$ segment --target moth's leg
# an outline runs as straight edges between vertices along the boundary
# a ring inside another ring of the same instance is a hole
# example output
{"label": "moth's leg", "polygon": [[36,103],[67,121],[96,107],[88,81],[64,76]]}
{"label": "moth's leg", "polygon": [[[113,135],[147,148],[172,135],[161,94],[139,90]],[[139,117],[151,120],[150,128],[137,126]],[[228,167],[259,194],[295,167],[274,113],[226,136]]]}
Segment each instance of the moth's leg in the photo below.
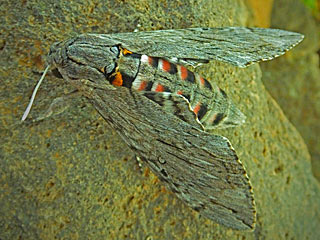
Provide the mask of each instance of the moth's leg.
{"label": "moth's leg", "polygon": [[74,91],[60,97],[55,98],[51,104],[50,105],[46,112],[40,114],[40,116],[33,120],[31,121],[35,122],[43,120],[52,116],[55,116],[62,113],[66,110],[71,106],[71,104],[67,104],[75,97],[79,97],[77,96],[81,95],[79,91],[78,90],[74,90]]}

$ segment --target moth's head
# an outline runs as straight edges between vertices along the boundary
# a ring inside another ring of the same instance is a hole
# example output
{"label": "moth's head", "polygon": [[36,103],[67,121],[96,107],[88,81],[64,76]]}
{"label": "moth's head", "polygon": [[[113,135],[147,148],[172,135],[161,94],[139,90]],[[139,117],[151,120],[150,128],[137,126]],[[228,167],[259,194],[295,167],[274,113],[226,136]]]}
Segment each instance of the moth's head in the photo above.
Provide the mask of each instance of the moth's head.
{"label": "moth's head", "polygon": [[107,77],[116,69],[116,61],[120,54],[120,47],[113,42],[112,39],[107,40],[95,36],[94,34],[90,35],[84,34],[66,41],[54,43],[51,47],[47,59],[48,65],[34,90],[28,106],[23,115],[21,120],[24,121],[27,117],[30,111],[37,91],[49,68],[57,70],[64,79],[70,82],[74,82],[77,87],[82,85],[76,84],[82,80],[87,80],[98,85],[108,86],[111,85]]}
{"label": "moth's head", "polygon": [[76,80],[81,80],[85,79],[96,83],[103,82],[107,83],[106,76],[116,68],[116,61],[119,56],[120,52],[119,46],[110,44],[104,42],[103,44],[97,41],[94,41],[90,35],[81,35],[77,37],[66,41],[54,43],[51,47],[47,59],[48,64],[57,69],[64,79],[71,81]]}

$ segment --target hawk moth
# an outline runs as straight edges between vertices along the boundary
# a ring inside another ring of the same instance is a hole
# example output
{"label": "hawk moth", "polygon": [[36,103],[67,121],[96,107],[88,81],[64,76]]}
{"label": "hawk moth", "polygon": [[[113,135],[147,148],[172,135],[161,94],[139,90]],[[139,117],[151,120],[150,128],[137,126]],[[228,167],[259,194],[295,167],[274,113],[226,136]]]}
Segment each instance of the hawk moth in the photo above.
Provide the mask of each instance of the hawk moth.
{"label": "hawk moth", "polygon": [[254,228],[256,212],[251,184],[244,168],[227,138],[207,132],[216,128],[234,127],[245,122],[245,117],[230,100],[225,92],[214,83],[189,70],[186,66],[194,66],[207,63],[211,60],[220,60],[243,68],[255,62],[271,59],[280,55],[300,42],[304,38],[301,34],[275,29],[232,27],[224,28],[197,28],[109,34],[84,34],[52,45],[47,59],[48,67],[36,87],[22,120],[26,118],[29,112],[37,90],[49,67],[57,69],[63,78],[81,92],[97,110],[109,125],[113,127],[139,158],[145,161],[151,169],[177,197],[204,216],[218,223],[234,229],[243,230]]}

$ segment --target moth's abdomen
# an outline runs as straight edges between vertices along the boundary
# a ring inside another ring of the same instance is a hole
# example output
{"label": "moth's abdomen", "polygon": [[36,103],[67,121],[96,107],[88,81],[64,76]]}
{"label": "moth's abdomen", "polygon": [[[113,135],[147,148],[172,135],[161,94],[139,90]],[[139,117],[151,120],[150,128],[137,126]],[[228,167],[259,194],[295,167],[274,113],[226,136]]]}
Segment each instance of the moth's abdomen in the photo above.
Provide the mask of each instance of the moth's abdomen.
{"label": "moth's abdomen", "polygon": [[[141,91],[145,96],[154,101],[160,105],[165,107],[167,111],[177,115],[185,121],[190,122],[191,117],[204,127],[204,129],[219,128],[234,126],[244,122],[244,116],[233,104],[229,99],[224,91],[198,74],[189,70],[184,66],[172,63],[165,59],[132,53],[125,49],[125,53],[120,56],[117,62],[117,68],[110,78],[110,82],[114,85],[119,86],[123,86],[137,91]],[[181,109],[182,105],[176,96],[180,96],[183,102],[186,106]],[[187,110],[190,113],[180,113]],[[177,99],[180,104],[175,103]]]}

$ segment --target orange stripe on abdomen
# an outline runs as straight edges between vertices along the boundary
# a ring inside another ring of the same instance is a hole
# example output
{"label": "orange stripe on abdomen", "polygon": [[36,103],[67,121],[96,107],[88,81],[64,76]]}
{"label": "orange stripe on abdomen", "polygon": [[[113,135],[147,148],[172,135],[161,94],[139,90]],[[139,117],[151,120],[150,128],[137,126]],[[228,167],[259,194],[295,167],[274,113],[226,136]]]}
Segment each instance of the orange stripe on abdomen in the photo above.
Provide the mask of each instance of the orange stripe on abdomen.
{"label": "orange stripe on abdomen", "polygon": [[195,83],[195,76],[193,72],[189,71],[186,67],[179,65],[180,71],[180,76],[181,80],[185,80],[192,83]]}
{"label": "orange stripe on abdomen", "polygon": [[193,108],[193,112],[197,115],[201,107],[201,103],[197,103],[197,105]]}
{"label": "orange stripe on abdomen", "polygon": [[205,85],[205,81],[203,77],[199,76],[201,88],[202,87]]}
{"label": "orange stripe on abdomen", "polygon": [[148,82],[146,81],[141,81],[141,82],[138,89],[140,91],[144,90],[146,87]]}
{"label": "orange stripe on abdomen", "polygon": [[188,75],[188,71],[187,68],[186,68],[183,66],[179,66],[180,68],[180,76],[182,80],[185,80],[186,79]]}
{"label": "orange stripe on abdomen", "polygon": [[163,85],[159,84],[158,84],[155,89],[156,92],[164,92],[164,88],[165,89]]}
{"label": "orange stripe on abdomen", "polygon": [[170,72],[171,66],[171,64],[167,61],[163,59],[161,59],[162,70],[166,72]]}

